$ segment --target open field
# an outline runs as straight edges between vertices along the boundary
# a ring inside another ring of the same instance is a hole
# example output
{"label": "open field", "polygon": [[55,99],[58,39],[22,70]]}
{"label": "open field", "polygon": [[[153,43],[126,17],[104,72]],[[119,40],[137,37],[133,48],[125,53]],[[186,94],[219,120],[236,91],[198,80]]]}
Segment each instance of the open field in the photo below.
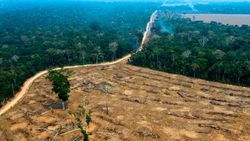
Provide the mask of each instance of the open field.
{"label": "open field", "polygon": [[[250,141],[250,88],[246,88],[205,81],[166,73],[138,67],[127,65],[123,63],[118,64],[106,66],[95,66],[84,68],[74,68],[74,74],[70,77],[71,89],[71,95],[68,105],[68,109],[75,111],[79,105],[88,102],[87,108],[92,110],[93,121],[89,130],[93,132],[90,140],[97,141],[102,141],[106,140],[113,141],[150,141],[154,140],[165,141],[185,140],[204,141],[209,141],[214,140],[221,141],[225,140],[236,141]],[[68,110],[64,111],[59,108],[60,106],[56,95],[51,92],[51,84],[43,76],[35,80],[28,92],[20,102],[6,113],[0,117],[0,141],[24,141],[28,140],[35,141],[43,141],[52,140],[53,136],[58,141],[71,141],[75,139],[80,135],[79,131],[72,132],[68,132],[76,129],[74,121],[68,114]],[[109,82],[112,86],[112,90],[109,96],[109,103],[110,111],[109,115],[105,115],[105,94],[99,90],[98,84],[104,81]]]}
{"label": "open field", "polygon": [[246,14],[184,14],[184,17],[189,18],[194,21],[203,21],[209,23],[212,21],[220,22],[220,23],[232,25],[250,25],[250,15]]}

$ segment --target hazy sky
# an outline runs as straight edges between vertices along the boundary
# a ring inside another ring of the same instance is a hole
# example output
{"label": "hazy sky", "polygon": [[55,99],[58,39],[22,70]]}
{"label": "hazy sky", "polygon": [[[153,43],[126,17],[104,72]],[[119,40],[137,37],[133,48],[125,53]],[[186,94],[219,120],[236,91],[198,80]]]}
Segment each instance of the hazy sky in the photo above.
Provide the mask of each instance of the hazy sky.
{"label": "hazy sky", "polygon": [[[167,1],[174,2],[179,2],[181,1],[186,2],[184,1],[193,2],[219,2],[223,1],[228,2],[230,1],[239,2],[245,1],[250,2],[250,0],[65,0],[68,1],[140,1],[144,2],[144,1],[159,2],[169,2]],[[19,1],[17,0],[0,0],[0,2],[3,1],[7,2],[8,1]],[[24,0],[27,1],[39,1],[37,0]],[[44,0],[39,0],[42,1]],[[49,0],[52,1],[54,0]]]}
{"label": "hazy sky", "polygon": [[[165,1],[165,2],[169,1],[173,2],[178,1],[187,1],[191,2],[194,1],[194,2],[209,1],[213,2],[220,1],[218,2],[223,1],[227,2],[232,1],[238,2],[241,1],[248,1],[249,3],[250,0],[84,0],[87,1],[155,1],[160,2]],[[78,0],[80,1],[82,0]]]}
{"label": "hazy sky", "polygon": [[244,1],[246,2],[250,2],[250,0],[74,0],[77,1],[104,1],[108,2],[119,1],[139,1],[144,2],[148,1],[153,2],[169,2],[167,1],[174,2],[182,2],[180,1],[187,2],[240,2]]}
{"label": "hazy sky", "polygon": [[[250,0],[64,0],[67,1],[103,1],[110,2],[125,1],[135,1],[139,2],[137,1],[142,2],[224,2],[222,1],[229,2],[240,2],[244,1],[246,2],[250,2]],[[1,3],[1,2],[16,1],[18,2],[20,0],[0,0],[0,5]],[[23,0],[26,1],[44,1],[42,0]],[[52,1],[54,0],[49,0],[51,1]],[[48,0],[44,0],[47,1],[48,1]]]}

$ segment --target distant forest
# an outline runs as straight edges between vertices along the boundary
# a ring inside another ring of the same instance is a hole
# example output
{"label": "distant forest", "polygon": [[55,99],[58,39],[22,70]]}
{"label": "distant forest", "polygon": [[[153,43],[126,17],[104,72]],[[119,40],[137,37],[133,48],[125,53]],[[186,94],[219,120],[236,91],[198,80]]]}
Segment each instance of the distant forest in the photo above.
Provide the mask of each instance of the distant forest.
{"label": "distant forest", "polygon": [[[133,55],[130,61],[130,64],[172,73],[180,74],[192,77],[221,82],[246,86],[250,86],[250,26],[244,25],[240,27],[238,26],[232,26],[220,24],[215,22],[209,23],[197,22],[193,22],[189,19],[185,19],[172,13],[164,13],[159,16],[160,18],[156,22],[153,29],[153,34],[150,41],[143,50],[143,51]],[[158,21],[164,21],[163,23]]]}
{"label": "distant forest", "polygon": [[197,3],[193,3],[193,7],[190,5],[185,5],[166,7],[161,7],[161,9],[167,10],[172,12],[181,13],[196,13],[219,14],[250,14],[250,2],[211,2],[207,3],[201,1]]}
{"label": "distant forest", "polygon": [[250,14],[250,2],[212,2],[208,4],[199,4],[195,5],[195,7],[199,13],[206,13],[223,14]]}
{"label": "distant forest", "polygon": [[37,72],[42,70],[59,66],[94,63],[114,60],[123,56],[129,53],[138,47],[140,41],[147,22],[151,14],[156,8],[158,4],[152,3],[126,3],[120,2],[114,3],[92,2],[61,2],[56,3],[50,2],[42,2],[32,3],[31,1],[26,3],[13,3],[9,5],[5,4],[2,8],[0,14],[0,103],[12,97],[20,88],[26,79],[32,76]]}

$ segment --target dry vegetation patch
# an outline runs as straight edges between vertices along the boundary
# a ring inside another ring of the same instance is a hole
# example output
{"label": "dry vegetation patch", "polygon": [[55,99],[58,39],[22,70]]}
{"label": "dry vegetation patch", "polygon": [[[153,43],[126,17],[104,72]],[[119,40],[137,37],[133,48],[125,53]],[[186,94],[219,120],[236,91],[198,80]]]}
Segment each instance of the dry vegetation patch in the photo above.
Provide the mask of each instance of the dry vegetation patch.
{"label": "dry vegetation patch", "polygon": [[[126,141],[139,140],[148,141],[157,140],[161,141],[188,140],[206,141],[215,140],[246,140],[250,140],[250,89],[246,88],[209,82],[197,79],[192,79],[185,77],[122,64],[108,66],[83,68],[74,69],[74,74],[70,77],[71,89],[71,95],[68,104],[68,110],[75,111],[79,105],[87,104],[87,108],[92,110],[92,122],[89,127],[89,131],[94,132],[90,140],[97,141],[107,140],[112,141]],[[57,95],[51,92],[51,84],[43,77],[36,80],[22,101],[0,118],[0,141],[23,140],[30,140],[34,141],[41,140],[48,140],[69,141],[81,139],[81,135],[75,124],[74,119],[69,115],[67,109],[65,112],[56,106],[61,103],[57,99]],[[106,114],[105,104],[106,96],[99,88],[99,83],[106,82],[111,85],[111,90],[108,94],[108,99],[109,113]]]}

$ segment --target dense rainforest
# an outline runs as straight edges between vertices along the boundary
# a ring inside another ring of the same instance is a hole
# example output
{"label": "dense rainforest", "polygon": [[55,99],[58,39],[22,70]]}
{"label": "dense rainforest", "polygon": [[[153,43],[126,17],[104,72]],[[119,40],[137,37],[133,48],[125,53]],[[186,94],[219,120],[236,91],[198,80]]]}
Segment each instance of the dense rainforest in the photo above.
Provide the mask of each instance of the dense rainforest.
{"label": "dense rainforest", "polygon": [[241,26],[235,26],[225,25],[214,22],[209,23],[197,22],[193,22],[189,19],[185,19],[172,13],[165,14],[160,14],[152,30],[153,34],[150,41],[143,50],[143,51],[133,55],[130,61],[131,64],[167,72],[185,75],[191,77],[200,78],[213,81],[250,86],[250,26],[245,25]]}
{"label": "dense rainforest", "polygon": [[140,41],[147,22],[151,14],[158,4],[154,3],[141,3],[139,4],[135,2],[131,3],[118,2],[114,3],[96,2],[64,1],[56,2],[58,1],[49,2],[48,0],[36,2],[19,0],[12,3],[8,4],[7,0],[1,5],[0,20],[0,103],[12,97],[20,88],[26,79],[32,76],[37,72],[42,70],[59,66],[94,63],[98,63],[104,61],[110,61],[123,56],[129,53],[138,47]]}

